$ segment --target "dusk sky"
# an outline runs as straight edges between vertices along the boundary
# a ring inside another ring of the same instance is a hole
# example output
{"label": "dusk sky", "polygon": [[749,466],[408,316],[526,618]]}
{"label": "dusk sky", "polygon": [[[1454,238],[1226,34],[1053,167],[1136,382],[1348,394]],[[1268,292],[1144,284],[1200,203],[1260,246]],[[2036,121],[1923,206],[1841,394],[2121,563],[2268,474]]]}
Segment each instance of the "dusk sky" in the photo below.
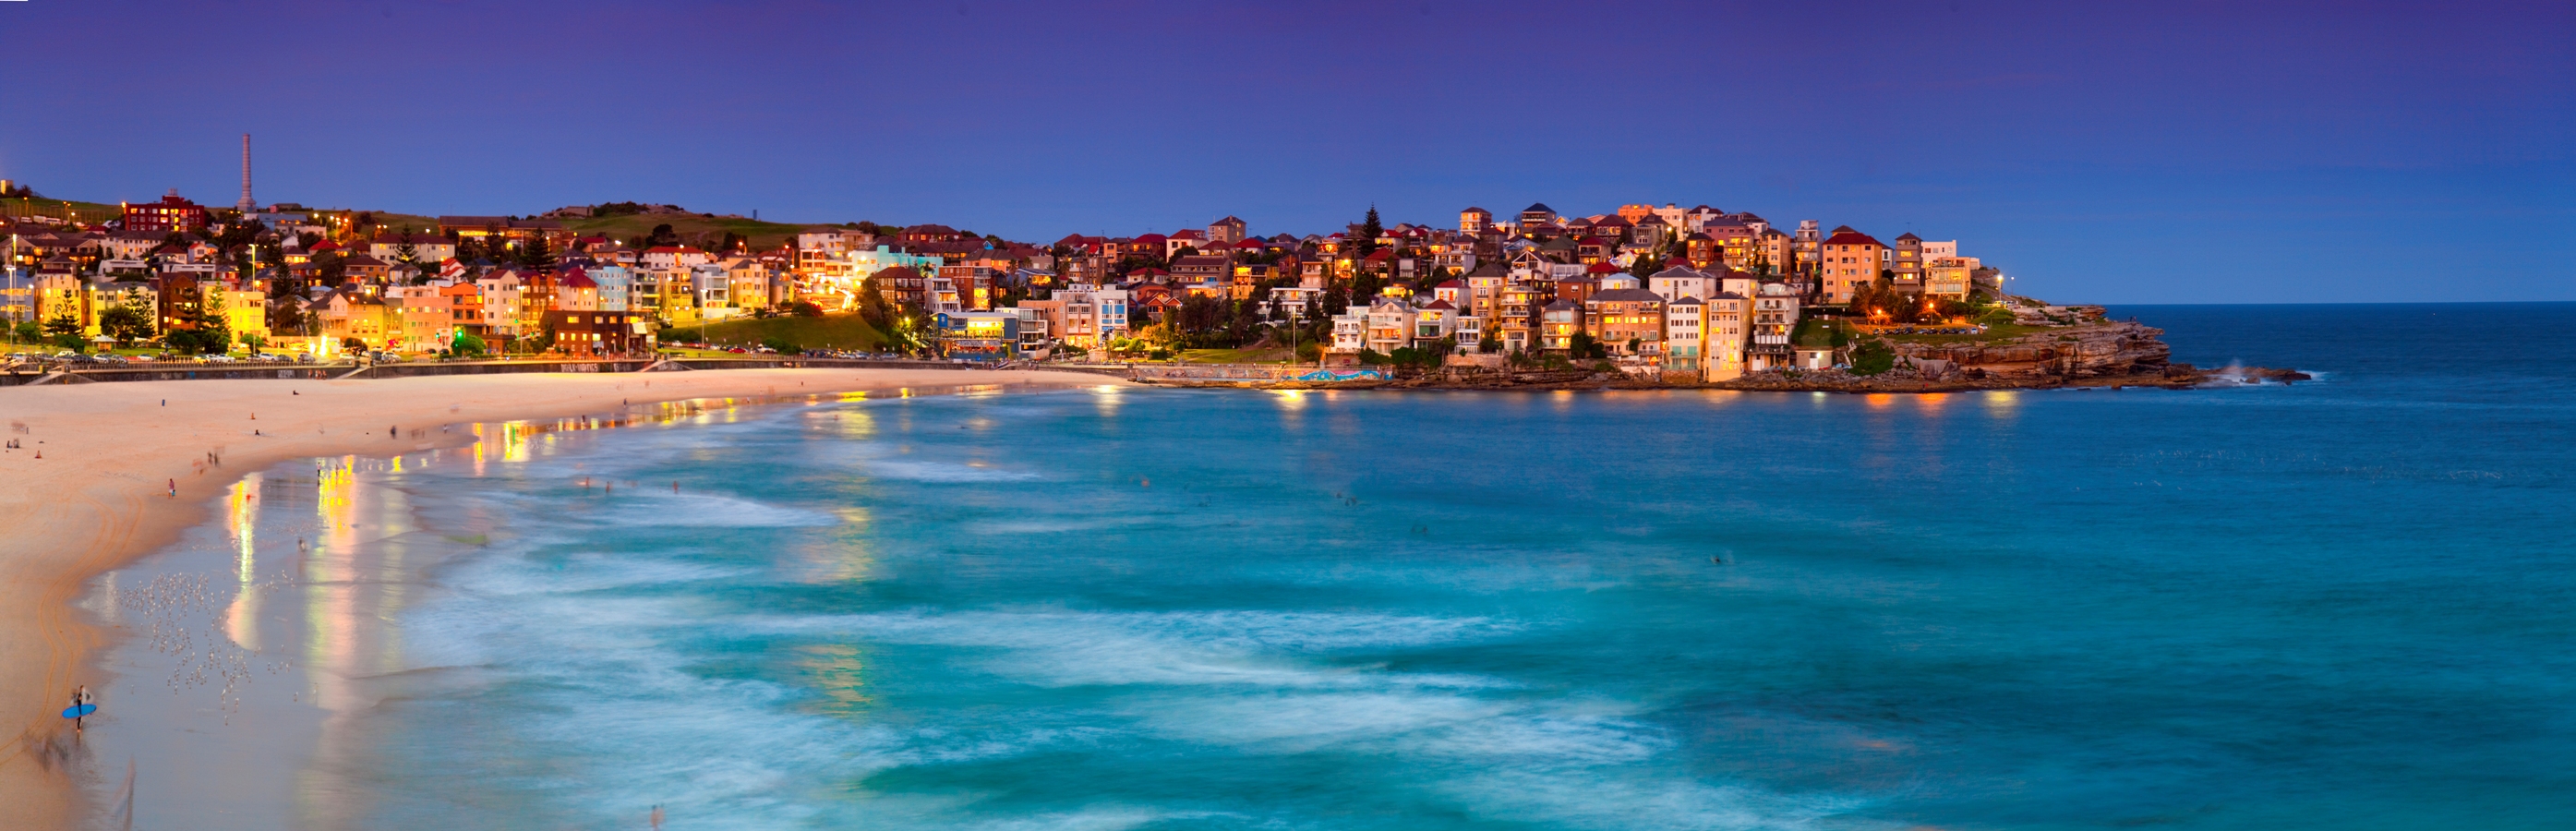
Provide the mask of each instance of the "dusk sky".
{"label": "dusk sky", "polygon": [[2040,297],[2099,302],[2576,301],[2576,5],[2162,3],[2138,7],[1968,0],[1819,6],[1790,3],[1149,3],[501,2],[426,0],[392,3],[0,1],[0,33],[11,48],[0,104],[0,173],[58,198],[148,200],[171,188],[211,205],[235,201],[239,134],[255,134],[259,199],[422,213],[533,214],[564,205],[628,199],[792,221],[934,222],[1043,243],[1068,233],[1164,233],[1235,213],[1257,234],[1329,232],[1376,204],[1388,220],[1450,225],[1469,204],[1507,213],[1540,200],[1567,214],[1605,213],[1632,201],[1751,210],[1785,227],[1807,218],[1880,235],[1954,239]]}

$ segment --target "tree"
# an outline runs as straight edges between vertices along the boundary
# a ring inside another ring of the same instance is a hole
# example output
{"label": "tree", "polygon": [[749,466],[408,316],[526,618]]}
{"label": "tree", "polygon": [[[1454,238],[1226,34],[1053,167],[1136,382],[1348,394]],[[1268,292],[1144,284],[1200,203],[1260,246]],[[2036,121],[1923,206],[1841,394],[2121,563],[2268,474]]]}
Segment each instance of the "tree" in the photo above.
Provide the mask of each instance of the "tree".
{"label": "tree", "polygon": [[40,342],[46,339],[42,325],[34,321],[22,321],[10,327],[10,333],[15,340],[32,343]]}
{"label": "tree", "polygon": [[747,239],[732,231],[725,231],[717,248],[717,253],[734,253],[739,249],[747,247]]}
{"label": "tree", "polygon": [[1384,231],[1378,212],[1372,203],[1361,226],[1362,239],[1358,243],[1360,254],[1365,255],[1375,252],[1379,246],[1377,241]]}
{"label": "tree", "polygon": [[1641,255],[1632,264],[1630,268],[1630,275],[1643,279],[1651,276],[1655,273],[1664,270],[1664,260]]}
{"label": "tree", "polygon": [[1493,354],[1502,351],[1502,342],[1497,333],[1492,329],[1488,329],[1483,332],[1477,346],[1479,352],[1485,354]]}
{"label": "tree", "polygon": [[337,287],[345,281],[347,273],[346,258],[335,252],[326,252],[315,256],[309,261],[319,283],[326,286]]}
{"label": "tree", "polygon": [[656,225],[645,239],[643,247],[653,247],[674,246],[678,244],[679,240],[676,233],[671,225],[666,223]]}
{"label": "tree", "polygon": [[227,322],[221,315],[199,308],[174,322],[173,328],[163,334],[163,340],[173,348],[189,354],[206,353],[219,353],[227,350],[231,340]]}
{"label": "tree", "polygon": [[405,264],[411,265],[417,268],[421,266],[418,248],[410,241],[411,234],[409,229],[405,228],[400,234],[398,243],[395,247],[394,252],[396,261]]}
{"label": "tree", "polygon": [[452,354],[460,357],[467,356],[482,355],[487,349],[487,343],[471,333],[459,332],[452,341],[450,349]]}
{"label": "tree", "polygon": [[257,333],[251,332],[243,332],[238,337],[238,341],[244,346],[246,350],[255,353],[261,351],[266,344],[266,339]]}
{"label": "tree", "polygon": [[56,345],[75,351],[85,351],[88,344],[82,337],[83,327],[78,320],[66,313],[45,321],[42,325],[42,332],[50,338]]}
{"label": "tree", "polygon": [[137,341],[150,338],[153,334],[153,315],[151,311],[129,302],[111,307],[101,312],[99,321],[102,333],[115,338],[120,346],[129,346]]}
{"label": "tree", "polygon": [[557,258],[548,245],[543,236],[539,234],[518,248],[518,263],[527,270],[544,273],[554,271],[558,264]]}
{"label": "tree", "polygon": [[1607,359],[1607,347],[1587,332],[1576,332],[1570,338],[1568,348],[1569,356],[1574,359]]}
{"label": "tree", "polygon": [[287,300],[281,300],[270,305],[270,331],[282,333],[304,333],[309,315],[303,309],[300,303]]}

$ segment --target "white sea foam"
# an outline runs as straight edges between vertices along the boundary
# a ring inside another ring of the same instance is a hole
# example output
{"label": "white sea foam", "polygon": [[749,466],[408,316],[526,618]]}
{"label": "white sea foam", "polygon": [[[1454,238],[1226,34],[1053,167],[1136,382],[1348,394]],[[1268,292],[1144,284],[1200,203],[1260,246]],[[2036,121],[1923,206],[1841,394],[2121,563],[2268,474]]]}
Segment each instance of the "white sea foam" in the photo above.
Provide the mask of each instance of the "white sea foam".
{"label": "white sea foam", "polygon": [[[1461,777],[1442,786],[1472,813],[1500,822],[1552,822],[1580,828],[1644,828],[1755,831],[1815,828],[1865,804],[1858,800],[1827,796],[1791,796],[1738,786],[1713,785],[1695,780],[1644,773],[1631,777],[1571,777],[1549,772],[1506,768]],[[1831,828],[1872,828],[1881,824],[1856,825],[1837,820]]]}
{"label": "white sea foam", "polygon": [[621,501],[599,518],[603,524],[617,526],[713,527],[819,527],[839,524],[838,518],[821,512],[766,504],[728,496],[693,493],[669,493],[653,488],[649,483],[635,494],[615,497]]}
{"label": "white sea foam", "polygon": [[853,473],[876,478],[939,483],[1035,481],[1043,478],[1039,473],[974,460],[956,461],[934,456],[913,456],[896,453],[884,444],[865,442],[843,442],[812,448],[798,456],[795,461],[803,465]]}
{"label": "white sea foam", "polygon": [[1141,807],[1105,806],[1076,811],[1028,817],[992,820],[970,824],[961,827],[994,831],[1117,831],[1160,823],[1231,816],[1235,815],[1211,812],[1177,811]]}
{"label": "white sea foam", "polygon": [[877,459],[865,463],[862,469],[867,475],[879,478],[932,482],[999,482],[1032,481],[1041,478],[1038,473],[989,467],[982,467],[963,463],[911,460]]}
{"label": "white sea foam", "polygon": [[[555,760],[548,768],[511,778],[511,787],[542,792],[577,788],[583,796],[566,804],[601,825],[632,821],[635,806],[661,804],[696,828],[771,828],[824,822],[834,803],[804,799],[801,792],[829,781],[850,781],[900,765],[949,763],[1025,753],[1049,745],[1098,741],[1100,729],[1005,725],[993,729],[905,728],[856,722],[797,709],[812,693],[765,680],[714,676],[686,669],[702,658],[689,644],[702,636],[711,617],[689,596],[602,594],[602,587],[648,587],[712,577],[725,571],[686,563],[587,555],[545,562],[503,552],[455,568],[448,578],[455,592],[408,615],[404,627],[415,664],[472,663],[488,666],[487,683],[508,686],[505,705],[528,716],[506,722],[514,756]],[[1084,812],[1025,827],[1120,828],[1151,821],[1157,813],[1121,825],[1119,811]]]}
{"label": "white sea foam", "polygon": [[[983,662],[985,670],[1027,683],[1054,686],[1154,684],[1234,684],[1279,687],[1380,685],[1358,668],[1316,666],[1305,658],[1332,652],[1429,645],[1499,637],[1519,628],[1509,623],[1480,618],[1237,611],[1154,613],[1104,613],[1059,611],[989,612],[942,614],[917,612],[744,621],[746,626],[769,631],[848,632],[887,642],[999,648],[1006,652]],[[1496,685],[1490,678],[1436,674],[1404,674],[1401,684],[1464,687]]]}

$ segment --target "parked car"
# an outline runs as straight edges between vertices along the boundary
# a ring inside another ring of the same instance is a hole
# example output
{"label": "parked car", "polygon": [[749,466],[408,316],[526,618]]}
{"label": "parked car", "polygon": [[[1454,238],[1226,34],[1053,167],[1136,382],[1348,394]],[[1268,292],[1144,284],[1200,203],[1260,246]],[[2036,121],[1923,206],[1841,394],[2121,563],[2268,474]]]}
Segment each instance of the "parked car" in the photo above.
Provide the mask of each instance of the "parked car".
{"label": "parked car", "polygon": [[227,354],[210,354],[202,357],[200,362],[211,364],[224,364],[237,363],[236,359]]}

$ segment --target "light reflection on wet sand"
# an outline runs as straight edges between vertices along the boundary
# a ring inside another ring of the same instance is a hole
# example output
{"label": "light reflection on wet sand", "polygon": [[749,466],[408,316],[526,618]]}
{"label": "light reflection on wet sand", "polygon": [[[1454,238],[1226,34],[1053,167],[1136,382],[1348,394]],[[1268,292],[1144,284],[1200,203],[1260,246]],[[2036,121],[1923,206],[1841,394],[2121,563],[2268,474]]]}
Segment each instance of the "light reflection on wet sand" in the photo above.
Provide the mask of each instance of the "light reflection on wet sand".
{"label": "light reflection on wet sand", "polygon": [[[370,715],[389,702],[475,680],[471,667],[418,667],[393,624],[437,589],[429,570],[502,532],[489,516],[425,517],[387,475],[443,465],[467,465],[478,478],[494,466],[551,456],[563,437],[616,428],[735,423],[746,406],[863,401],[860,393],[705,399],[638,405],[619,413],[545,420],[451,425],[476,440],[467,446],[378,459],[347,456],[292,463],[248,475],[225,495],[217,522],[192,530],[170,549],[101,577],[82,605],[126,637],[103,662],[117,677],[96,687],[104,711],[84,738],[89,787],[102,804],[122,785],[125,760],[137,761],[136,826],[202,829],[362,829],[370,810],[376,737]],[[873,566],[862,548],[847,548],[809,559],[808,580],[865,580]],[[857,682],[861,655],[813,655],[812,669],[849,689],[842,706],[864,704]],[[876,397],[1006,392],[1000,384],[902,389]],[[861,411],[842,426],[865,435],[872,417]],[[143,637],[156,621],[168,637]],[[160,585],[157,595],[134,587]]]}

